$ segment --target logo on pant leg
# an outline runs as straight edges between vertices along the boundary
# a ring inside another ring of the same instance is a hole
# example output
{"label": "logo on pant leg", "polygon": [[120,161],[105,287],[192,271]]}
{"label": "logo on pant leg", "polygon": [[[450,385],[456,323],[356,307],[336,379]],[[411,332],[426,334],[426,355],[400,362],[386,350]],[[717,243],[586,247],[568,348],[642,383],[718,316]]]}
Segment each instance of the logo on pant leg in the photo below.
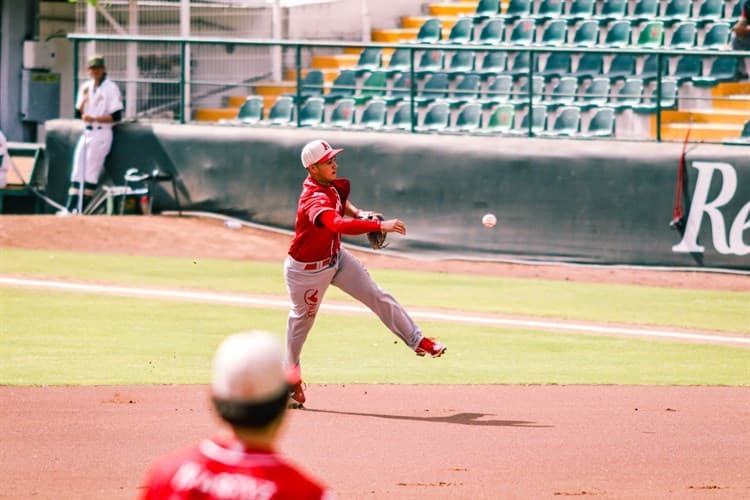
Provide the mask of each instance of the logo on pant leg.
{"label": "logo on pant leg", "polygon": [[307,316],[310,317],[314,317],[316,314],[319,306],[318,289],[307,289],[304,294],[304,300],[308,307]]}

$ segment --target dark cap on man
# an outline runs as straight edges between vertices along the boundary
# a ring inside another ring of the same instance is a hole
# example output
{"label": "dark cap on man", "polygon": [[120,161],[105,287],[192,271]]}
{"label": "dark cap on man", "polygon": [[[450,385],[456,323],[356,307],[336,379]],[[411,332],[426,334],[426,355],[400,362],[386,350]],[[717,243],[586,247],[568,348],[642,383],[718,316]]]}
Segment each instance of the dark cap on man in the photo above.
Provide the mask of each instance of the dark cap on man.
{"label": "dark cap on man", "polygon": [[91,57],[90,57],[87,62],[87,68],[91,68],[104,67],[105,65],[103,56],[99,55],[95,55]]}

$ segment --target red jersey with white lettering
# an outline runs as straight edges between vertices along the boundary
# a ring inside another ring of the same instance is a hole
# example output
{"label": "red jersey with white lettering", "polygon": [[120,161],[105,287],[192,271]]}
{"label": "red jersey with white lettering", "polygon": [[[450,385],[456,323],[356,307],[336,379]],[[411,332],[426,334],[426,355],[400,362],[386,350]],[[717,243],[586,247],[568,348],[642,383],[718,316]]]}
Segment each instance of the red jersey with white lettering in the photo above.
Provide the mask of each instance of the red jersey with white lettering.
{"label": "red jersey with white lettering", "polygon": [[346,179],[337,179],[326,186],[320,184],[309,176],[304,181],[298,203],[295,226],[295,236],[290,246],[289,253],[295,260],[303,262],[314,262],[328,258],[338,252],[341,242],[341,234],[332,231],[321,224],[318,218],[324,211],[333,210],[338,216],[343,216],[346,203],[350,193],[350,182]]}
{"label": "red jersey with white lettering", "polygon": [[158,459],[152,463],[146,475],[141,498],[145,500],[168,499],[214,500],[333,499],[332,493],[314,480],[285,461],[273,451],[247,449],[244,444],[236,440],[211,439],[202,441],[198,444]]}

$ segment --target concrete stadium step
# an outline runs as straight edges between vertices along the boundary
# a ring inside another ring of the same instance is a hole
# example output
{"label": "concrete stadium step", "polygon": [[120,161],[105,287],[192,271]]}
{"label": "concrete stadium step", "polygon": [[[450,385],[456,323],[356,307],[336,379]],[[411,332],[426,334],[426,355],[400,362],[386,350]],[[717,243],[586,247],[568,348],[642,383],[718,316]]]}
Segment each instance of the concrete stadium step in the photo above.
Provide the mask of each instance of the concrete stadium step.
{"label": "concrete stadium step", "polygon": [[[402,28],[406,28],[419,29],[426,20],[430,18],[430,16],[408,16],[403,18],[402,23]],[[445,32],[446,30],[449,32],[458,19],[458,16],[438,16],[441,22],[442,30]],[[448,34],[444,32],[444,37]]]}
{"label": "concrete stadium step", "polygon": [[[703,141],[720,142],[726,139],[734,139],[740,136],[742,129],[742,125],[726,124],[722,124],[694,123],[690,129],[690,141]],[[662,124],[662,132],[661,137],[665,140],[684,140],[690,125],[689,123],[672,123],[670,124]],[[651,126],[652,136],[656,138],[656,132],[655,119],[652,117]]]}
{"label": "concrete stadium step", "polygon": [[[730,109],[741,111],[750,111],[750,82],[726,82],[718,85],[712,89],[711,94],[713,98],[725,98],[718,101],[714,101],[713,108]],[[749,119],[750,113],[747,113]]]}
{"label": "concrete stadium step", "polygon": [[713,124],[720,125],[724,124],[731,125],[742,125],[750,118],[749,114],[740,110],[726,109],[697,109],[669,110],[662,112],[662,123],[688,123],[692,120],[694,124]]}
{"label": "concrete stadium step", "polygon": [[360,51],[354,54],[338,54],[316,55],[313,56],[311,64],[312,68],[319,69],[335,69],[349,67],[356,65]]}
{"label": "concrete stadium step", "polygon": [[228,107],[226,108],[200,108],[195,110],[193,118],[195,121],[210,122],[216,122],[222,119],[235,119],[240,108],[232,108]]}
{"label": "concrete stadium step", "polygon": [[416,39],[418,33],[418,29],[412,28],[393,28],[389,29],[377,29],[372,31],[372,41],[376,43],[397,43],[403,41],[413,40]]}

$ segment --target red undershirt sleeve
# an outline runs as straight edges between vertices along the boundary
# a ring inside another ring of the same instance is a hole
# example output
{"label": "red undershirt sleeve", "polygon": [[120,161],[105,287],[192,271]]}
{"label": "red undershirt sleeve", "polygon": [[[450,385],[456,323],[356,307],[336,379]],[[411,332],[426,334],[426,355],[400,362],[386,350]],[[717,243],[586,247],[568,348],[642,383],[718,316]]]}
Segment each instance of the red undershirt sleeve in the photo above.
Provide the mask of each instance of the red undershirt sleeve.
{"label": "red undershirt sleeve", "polygon": [[377,220],[373,220],[375,221],[344,218],[332,210],[326,210],[319,215],[318,219],[321,224],[328,229],[333,232],[353,235],[357,235],[380,230],[381,221]]}

